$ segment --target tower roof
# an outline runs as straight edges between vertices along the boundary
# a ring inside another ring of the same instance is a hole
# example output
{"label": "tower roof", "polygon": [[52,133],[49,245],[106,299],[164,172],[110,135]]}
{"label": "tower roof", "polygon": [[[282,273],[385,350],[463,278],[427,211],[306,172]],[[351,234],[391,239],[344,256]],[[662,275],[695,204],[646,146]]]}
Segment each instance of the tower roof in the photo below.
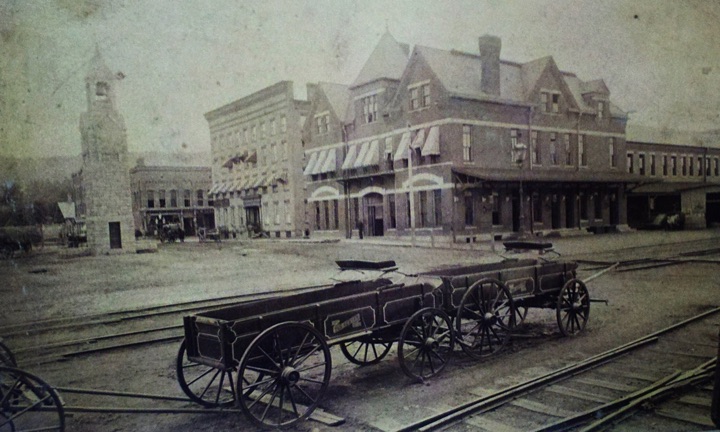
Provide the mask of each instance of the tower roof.
{"label": "tower roof", "polygon": [[383,78],[399,80],[407,64],[408,56],[407,50],[399,43],[394,38],[389,32],[385,32],[361,70],[351,87],[356,87]]}
{"label": "tower roof", "polygon": [[90,66],[87,73],[85,77],[86,81],[107,81],[115,79],[114,75],[105,62],[101,54],[98,46],[96,44],[95,50],[95,54],[90,62]]}

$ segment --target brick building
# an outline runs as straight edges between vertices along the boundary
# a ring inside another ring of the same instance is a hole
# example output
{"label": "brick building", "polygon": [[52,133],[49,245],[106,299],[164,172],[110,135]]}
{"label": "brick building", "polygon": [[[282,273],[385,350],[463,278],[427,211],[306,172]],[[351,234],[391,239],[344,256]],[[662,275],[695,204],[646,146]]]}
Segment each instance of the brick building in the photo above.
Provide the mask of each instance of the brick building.
{"label": "brick building", "polygon": [[292,81],[283,81],[204,114],[210,128],[212,160],[212,185],[209,198],[214,200],[216,224],[240,231],[247,229],[268,233],[271,237],[290,237],[302,235],[306,228],[304,194],[304,179],[302,174],[303,156],[301,129],[308,111],[309,102],[295,98]]}
{"label": "brick building", "polygon": [[127,168],[128,151],[124,119],[115,108],[115,84],[118,78],[109,70],[98,50],[91,62],[91,67],[85,79],[88,110],[80,116],[80,129],[82,141],[82,170],[73,176],[80,219],[84,219],[86,225],[88,246],[94,255],[121,252],[135,252],[135,247],[129,175]]}
{"label": "brick building", "polygon": [[132,205],[135,229],[142,233],[153,234],[161,223],[181,223],[186,235],[195,235],[198,228],[215,228],[213,201],[209,200],[208,193],[212,184],[211,171],[210,167],[164,166],[145,166],[141,158],[135,167],[130,170],[130,178],[132,194]]}
{"label": "brick building", "polygon": [[704,228],[720,224],[720,149],[716,135],[708,134],[696,134],[667,130],[633,127],[628,133],[628,140],[626,156],[628,172],[642,177],[642,181],[628,190],[628,224],[639,228],[659,214],[675,214],[680,212],[685,216],[685,228]]}
{"label": "brick building", "polygon": [[550,56],[522,64],[500,59],[501,40],[489,35],[480,37],[477,54],[417,46],[411,51],[386,32],[351,86],[320,83],[309,91],[311,106],[305,129],[306,160],[303,172],[308,182],[307,194],[311,229],[317,234],[343,236],[360,227],[370,236],[429,234],[451,236],[457,240],[493,235],[541,234],[556,230],[579,230],[622,226],[627,223],[625,189],[638,181],[638,175],[626,172],[625,114],[610,101],[610,92],[601,79],[583,81],[573,73],[561,71]]}

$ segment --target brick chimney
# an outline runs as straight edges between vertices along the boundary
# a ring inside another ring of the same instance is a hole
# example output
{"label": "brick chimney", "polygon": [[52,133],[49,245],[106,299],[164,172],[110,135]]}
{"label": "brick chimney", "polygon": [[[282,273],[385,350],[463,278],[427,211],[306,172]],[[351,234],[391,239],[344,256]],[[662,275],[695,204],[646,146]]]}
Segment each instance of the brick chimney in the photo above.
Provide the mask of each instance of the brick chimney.
{"label": "brick chimney", "polygon": [[501,40],[499,37],[487,34],[479,37],[479,49],[481,61],[481,90],[488,95],[500,96],[500,62]]}

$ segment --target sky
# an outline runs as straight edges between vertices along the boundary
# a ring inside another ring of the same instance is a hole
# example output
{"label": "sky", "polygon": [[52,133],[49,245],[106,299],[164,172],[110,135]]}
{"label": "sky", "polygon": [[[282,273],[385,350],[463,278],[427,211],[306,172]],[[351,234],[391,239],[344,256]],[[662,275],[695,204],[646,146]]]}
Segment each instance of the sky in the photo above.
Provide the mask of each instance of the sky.
{"label": "sky", "polygon": [[477,53],[477,38],[486,33],[502,37],[501,59],[522,62],[552,55],[561,70],[575,72],[581,80],[604,79],[611,92],[611,101],[629,113],[631,124],[689,130],[717,129],[720,122],[720,0],[435,0],[275,0],[254,2],[235,0],[0,0],[0,156],[33,156],[80,155],[79,116],[86,108],[84,77],[97,45],[110,69],[126,77],[116,85],[118,111],[125,117],[129,151],[193,152],[210,151],[210,138],[205,113],[282,80],[293,80],[298,97],[304,97],[306,83],[322,81],[351,84],[386,29],[401,43]]}

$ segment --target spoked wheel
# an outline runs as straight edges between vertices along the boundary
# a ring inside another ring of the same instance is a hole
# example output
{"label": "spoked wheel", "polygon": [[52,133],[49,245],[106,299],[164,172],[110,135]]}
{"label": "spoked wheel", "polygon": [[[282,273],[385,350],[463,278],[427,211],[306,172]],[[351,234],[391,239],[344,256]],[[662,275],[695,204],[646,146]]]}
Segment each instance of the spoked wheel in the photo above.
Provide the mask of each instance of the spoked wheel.
{"label": "spoked wheel", "polygon": [[310,416],[318,405],[328,386],[332,369],[330,350],[322,335],[313,327],[305,323],[285,322],[271,327],[259,334],[251,343],[243,355],[239,369],[238,392],[242,410],[257,424],[267,427],[288,427]]}
{"label": "spoked wheel", "polygon": [[340,344],[340,348],[344,356],[351,362],[357,365],[363,366],[377,364],[387,355],[393,343],[379,339],[369,338],[362,338],[352,341],[344,342]]}
{"label": "spoked wheel", "polygon": [[180,346],[177,357],[176,364],[176,369],[178,381],[182,389],[189,398],[195,402],[207,407],[220,407],[232,405],[236,401],[234,376],[235,370],[223,370],[191,361],[187,358],[186,351],[186,341],[183,341]]}
{"label": "spoked wheel", "polygon": [[495,354],[504,348],[509,341],[512,328],[515,327],[517,314],[510,292],[503,283],[495,279],[488,278],[480,280],[471,286],[464,294],[459,307],[456,318],[456,329],[462,349],[471,357],[478,359]]}
{"label": "spoked wheel", "polygon": [[581,281],[577,279],[572,279],[564,285],[558,297],[557,308],[557,320],[560,331],[565,336],[572,336],[581,332],[585,327],[589,317],[590,307],[590,297],[586,285]]}
{"label": "spoked wheel", "polygon": [[403,327],[398,344],[398,357],[401,368],[406,375],[421,382],[439,373],[447,365],[454,346],[454,339],[451,321],[447,314],[441,310],[433,308],[425,308],[418,311],[410,317]]}
{"label": "spoked wheel", "polygon": [[0,366],[0,432],[57,431],[64,431],[65,427],[64,410],[60,398],[55,390],[48,384],[38,377],[23,370],[15,368]]}
{"label": "spoked wheel", "polygon": [[17,363],[12,352],[6,345],[2,343],[2,340],[0,340],[0,366],[17,367]]}

